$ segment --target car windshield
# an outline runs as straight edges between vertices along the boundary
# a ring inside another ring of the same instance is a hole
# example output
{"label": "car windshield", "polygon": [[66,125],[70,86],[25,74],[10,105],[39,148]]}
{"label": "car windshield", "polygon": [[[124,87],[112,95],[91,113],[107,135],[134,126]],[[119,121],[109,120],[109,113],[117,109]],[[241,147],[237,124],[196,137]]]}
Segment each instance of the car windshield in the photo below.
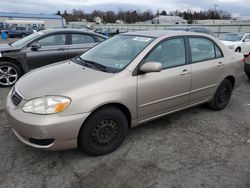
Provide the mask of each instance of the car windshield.
{"label": "car windshield", "polygon": [[43,35],[43,32],[39,31],[41,32],[32,33],[34,34],[28,35],[28,36],[16,41],[17,42],[11,43],[11,46],[16,47],[21,47],[27,44],[27,43],[40,36]]}
{"label": "car windshield", "polygon": [[101,43],[83,54],[80,58],[85,61],[88,62],[94,62],[105,67],[116,70],[116,72],[118,72],[126,67],[143,49],[153,41],[153,38],[149,37],[136,36],[126,35],[119,35],[121,36],[116,36],[112,38]]}
{"label": "car windshield", "polygon": [[240,41],[244,35],[242,34],[229,34],[225,35],[225,37],[221,40],[228,41]]}

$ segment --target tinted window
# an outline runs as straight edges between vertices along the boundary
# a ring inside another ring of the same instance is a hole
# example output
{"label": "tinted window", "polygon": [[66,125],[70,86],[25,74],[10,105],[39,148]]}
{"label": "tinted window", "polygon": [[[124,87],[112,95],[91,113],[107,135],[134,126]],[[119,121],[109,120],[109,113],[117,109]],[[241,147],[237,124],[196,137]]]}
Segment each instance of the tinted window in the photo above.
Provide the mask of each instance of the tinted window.
{"label": "tinted window", "polygon": [[163,68],[173,67],[176,66],[185,64],[185,49],[184,40],[183,38],[180,38],[176,39],[171,39],[161,43],[154,49],[153,50],[144,61],[147,62],[158,62],[162,63]]}
{"label": "tinted window", "polygon": [[44,38],[40,40],[38,40],[38,43],[42,46],[46,46],[61,45],[65,45],[66,41],[66,35],[64,34],[58,34],[56,35],[52,35]]}
{"label": "tinted window", "polygon": [[215,58],[215,53],[214,46],[213,42],[207,39],[201,38],[190,38],[189,40],[191,51],[192,58],[192,62],[204,61],[207,60]]}
{"label": "tinted window", "polygon": [[95,43],[95,41],[91,35],[77,34],[72,34],[72,44],[78,44],[91,43]]}

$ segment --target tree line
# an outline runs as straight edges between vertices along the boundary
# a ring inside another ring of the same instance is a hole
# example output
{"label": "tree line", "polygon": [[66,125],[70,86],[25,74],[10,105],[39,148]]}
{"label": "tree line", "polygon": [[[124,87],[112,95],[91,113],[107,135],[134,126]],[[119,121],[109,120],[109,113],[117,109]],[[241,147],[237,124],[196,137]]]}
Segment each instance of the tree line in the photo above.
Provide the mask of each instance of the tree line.
{"label": "tree line", "polygon": [[231,14],[225,11],[219,10],[212,10],[212,9],[201,11],[190,11],[192,10],[181,11],[177,10],[168,12],[164,10],[160,12],[161,11],[156,11],[156,13],[150,10],[141,11],[139,10],[135,10],[129,11],[119,10],[118,12],[110,11],[105,11],[95,10],[90,13],[85,13],[83,10],[79,9],[73,9],[69,14],[67,10],[65,10],[62,14],[60,10],[57,11],[56,15],[59,15],[66,19],[67,22],[76,21],[82,21],[80,20],[85,19],[89,22],[93,21],[95,17],[99,17],[102,19],[103,23],[114,23],[118,20],[122,20],[126,23],[131,23],[142,22],[150,20],[160,15],[173,16],[179,16],[188,21],[188,23],[192,23],[193,20],[216,19],[231,19]]}

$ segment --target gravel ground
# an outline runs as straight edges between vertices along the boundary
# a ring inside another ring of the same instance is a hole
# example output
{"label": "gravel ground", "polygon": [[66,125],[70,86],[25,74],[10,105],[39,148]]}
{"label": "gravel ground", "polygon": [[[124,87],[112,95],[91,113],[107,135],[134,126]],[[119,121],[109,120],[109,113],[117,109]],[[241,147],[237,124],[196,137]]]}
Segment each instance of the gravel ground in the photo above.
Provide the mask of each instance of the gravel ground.
{"label": "gravel ground", "polygon": [[225,110],[218,112],[210,111],[206,107],[201,106],[180,112],[171,115],[135,128],[130,130],[129,134],[125,142],[118,150],[108,155],[99,157],[94,157],[88,156],[78,150],[73,150],[52,152],[35,149],[25,145],[18,140],[12,132],[4,110],[4,101],[9,90],[6,88],[0,88],[0,188],[15,187],[58,187],[62,188],[67,187],[137,187],[188,187],[192,188],[197,187],[225,187],[250,188],[250,182],[250,81],[245,80],[241,87],[234,91],[232,98],[228,106]]}

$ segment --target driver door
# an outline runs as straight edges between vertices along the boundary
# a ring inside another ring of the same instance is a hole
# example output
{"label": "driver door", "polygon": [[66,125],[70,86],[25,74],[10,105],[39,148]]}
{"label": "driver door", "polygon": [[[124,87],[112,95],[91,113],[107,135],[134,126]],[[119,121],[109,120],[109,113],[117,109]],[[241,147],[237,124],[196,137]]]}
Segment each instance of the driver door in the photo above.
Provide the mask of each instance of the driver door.
{"label": "driver door", "polygon": [[184,38],[180,37],[166,40],[157,45],[147,57],[143,61],[143,63],[152,62],[158,62],[162,63],[163,67],[161,72],[142,74],[138,76],[138,118],[139,122],[143,122],[160,116],[170,112],[187,106],[189,101],[189,95],[191,84],[191,70],[190,66],[186,62],[185,47]]}
{"label": "driver door", "polygon": [[67,36],[66,32],[61,34],[53,34],[45,37],[36,41],[35,42],[42,46],[38,49],[32,49],[32,42],[27,48],[26,56],[27,60],[27,64],[29,69],[33,69],[53,63],[61,61],[68,59],[68,49],[66,41]]}

